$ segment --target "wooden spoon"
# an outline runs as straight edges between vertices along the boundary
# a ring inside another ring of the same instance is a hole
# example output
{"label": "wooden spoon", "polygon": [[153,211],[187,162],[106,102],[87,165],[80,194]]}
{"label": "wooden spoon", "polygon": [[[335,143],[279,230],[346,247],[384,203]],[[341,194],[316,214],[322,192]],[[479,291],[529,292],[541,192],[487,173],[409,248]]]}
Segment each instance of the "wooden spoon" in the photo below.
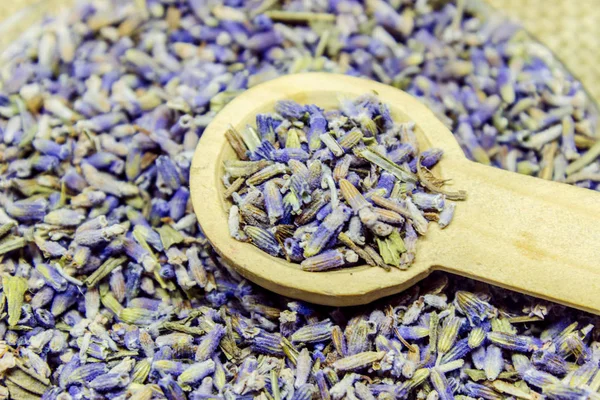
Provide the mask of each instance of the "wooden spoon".
{"label": "wooden spoon", "polygon": [[[282,295],[324,305],[345,306],[362,304],[402,291],[438,269],[472,278],[584,310],[600,314],[600,193],[559,183],[522,175],[469,161],[450,132],[425,105],[404,92],[377,82],[342,75],[322,73],[306,73],[286,76],[258,85],[238,96],[221,111],[206,129],[195,152],[190,179],[192,201],[199,222],[206,236],[223,259],[244,277],[266,288]],[[302,104],[315,104],[326,109],[337,107],[339,96],[354,97],[376,91],[381,101],[389,105],[394,121],[415,121],[420,148],[438,147],[444,149],[444,155],[435,172],[438,176],[451,179],[450,190],[467,190],[468,200],[457,203],[454,219],[446,229],[440,230],[436,223],[431,223],[427,236],[419,237],[415,263],[406,271],[393,269],[389,272],[377,267],[361,266],[328,272],[304,272],[299,266],[268,255],[251,244],[237,241],[230,236],[227,223],[229,204],[223,195],[223,161],[236,157],[224,135],[230,124],[240,131],[248,124],[254,125],[256,113],[273,112],[276,101],[290,99]]]}

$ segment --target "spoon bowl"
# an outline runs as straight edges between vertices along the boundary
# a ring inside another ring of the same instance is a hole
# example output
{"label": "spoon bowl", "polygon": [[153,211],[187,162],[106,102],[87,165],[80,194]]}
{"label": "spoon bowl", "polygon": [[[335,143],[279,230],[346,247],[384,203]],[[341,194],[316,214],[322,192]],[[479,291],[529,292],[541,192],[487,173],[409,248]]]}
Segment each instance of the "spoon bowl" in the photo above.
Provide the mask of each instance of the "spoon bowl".
{"label": "spoon bowl", "polygon": [[[406,289],[435,270],[444,270],[600,314],[600,194],[588,190],[509,172],[469,161],[451,133],[424,104],[406,93],[392,87],[369,80],[342,75],[322,73],[306,73],[286,76],[253,87],[237,97],[221,110],[206,129],[195,152],[190,175],[192,203],[202,230],[218,254],[241,275],[255,283],[279,294],[323,305],[344,306],[363,304]],[[340,96],[353,98],[373,91],[389,108],[395,122],[413,121],[420,149],[436,147],[444,149],[444,155],[435,170],[436,175],[451,180],[451,190],[466,189],[469,199],[457,204],[454,220],[444,231],[432,222],[426,236],[418,238],[416,260],[408,270],[386,270],[365,265],[325,272],[309,272],[301,270],[299,265],[271,256],[250,244],[238,241],[230,236],[228,228],[228,211],[230,204],[223,196],[223,161],[237,158],[224,135],[230,125],[239,130],[249,124],[254,125],[256,113],[273,112],[277,100],[293,100],[301,104],[314,104],[327,110],[338,106]]]}

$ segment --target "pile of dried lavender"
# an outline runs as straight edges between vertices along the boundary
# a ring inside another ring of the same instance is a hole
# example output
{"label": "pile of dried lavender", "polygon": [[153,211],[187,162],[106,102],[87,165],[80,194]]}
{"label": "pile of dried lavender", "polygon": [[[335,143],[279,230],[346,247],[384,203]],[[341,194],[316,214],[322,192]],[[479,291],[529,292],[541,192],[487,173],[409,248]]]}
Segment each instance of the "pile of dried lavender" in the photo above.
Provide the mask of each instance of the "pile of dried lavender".
{"label": "pile of dried lavender", "polygon": [[413,122],[395,123],[386,105],[373,95],[365,95],[355,99],[342,99],[339,109],[325,111],[315,105],[301,105],[289,100],[278,102],[275,107],[277,114],[257,114],[256,119],[257,128],[248,125],[241,134],[232,127],[226,134],[239,159],[224,161],[226,197],[231,196],[234,202],[229,211],[229,226],[231,235],[238,240],[249,241],[272,256],[283,256],[289,261],[300,262],[303,270],[316,272],[354,265],[361,259],[368,264],[389,270],[392,266],[402,269],[408,268],[415,258],[417,234],[426,235],[429,220],[435,220],[443,228],[450,224],[456,204],[448,200],[463,200],[467,196],[462,192],[448,192],[442,188],[443,183],[428,170],[442,158],[442,150],[433,148],[420,153]]}
{"label": "pile of dried lavender", "polygon": [[225,103],[245,88],[282,74],[307,70],[322,70],[366,76],[404,88],[423,99],[447,122],[471,157],[497,166],[596,189],[600,167],[595,115],[589,115],[581,85],[560,69],[547,51],[523,36],[515,26],[494,18],[483,20],[471,13],[463,0],[367,0],[366,5],[354,0],[274,1],[150,0],[133,3],[100,1],[75,5],[66,16],[34,26],[0,58],[0,185],[0,249],[2,273],[0,344],[1,397],[54,399],[149,398],[369,399],[378,398],[597,398],[599,345],[589,316],[463,279],[423,286],[362,309],[315,308],[265,293],[240,278],[215,256],[197,228],[186,187],[191,156],[204,127]]}

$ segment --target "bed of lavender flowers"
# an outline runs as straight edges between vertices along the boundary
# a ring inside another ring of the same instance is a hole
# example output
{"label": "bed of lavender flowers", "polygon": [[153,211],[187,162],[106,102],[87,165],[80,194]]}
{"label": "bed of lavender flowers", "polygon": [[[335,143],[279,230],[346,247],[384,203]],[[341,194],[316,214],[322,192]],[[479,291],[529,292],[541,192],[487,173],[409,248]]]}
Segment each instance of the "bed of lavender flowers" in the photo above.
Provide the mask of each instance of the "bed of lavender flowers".
{"label": "bed of lavender flowers", "polygon": [[240,278],[219,260],[199,232],[187,190],[190,159],[203,129],[226,102],[248,87],[282,74],[311,70],[330,71],[366,76],[404,89],[424,100],[457,135],[467,154],[479,162],[594,189],[600,179],[600,143],[595,135],[596,118],[587,112],[586,97],[579,83],[562,71],[543,47],[528,40],[514,25],[493,17],[485,22],[471,14],[465,1],[415,0],[315,0],[278,2],[273,0],[152,0],[136,2],[98,2],[76,4],[64,17],[31,28],[0,60],[2,87],[0,97],[0,246],[2,278],[0,337],[0,397],[18,399],[166,398],[171,399],[381,399],[404,398],[433,399],[579,399],[600,397],[599,346],[592,316],[467,280],[438,275],[404,293],[361,308],[336,309],[315,307],[267,293]]}

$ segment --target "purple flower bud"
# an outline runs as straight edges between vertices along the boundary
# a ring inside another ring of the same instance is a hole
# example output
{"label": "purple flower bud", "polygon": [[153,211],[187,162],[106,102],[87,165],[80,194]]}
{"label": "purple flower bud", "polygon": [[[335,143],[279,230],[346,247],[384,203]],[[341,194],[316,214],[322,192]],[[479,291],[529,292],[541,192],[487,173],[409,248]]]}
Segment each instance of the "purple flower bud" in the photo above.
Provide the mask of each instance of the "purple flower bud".
{"label": "purple flower bud", "polygon": [[414,192],[411,197],[414,204],[418,207],[423,210],[432,210],[441,211],[444,209],[445,201],[443,194],[433,194],[421,192]]}
{"label": "purple flower bud", "polygon": [[85,159],[86,162],[98,169],[107,170],[114,174],[118,175],[123,171],[124,165],[123,160],[111,153],[105,152],[98,152]]}
{"label": "purple flower bud", "polygon": [[272,28],[273,24],[272,20],[266,15],[264,14],[260,14],[255,17],[253,21],[252,21],[254,26],[259,30],[264,31],[270,30]]}
{"label": "purple flower bud", "polygon": [[168,202],[164,200],[159,198],[160,199],[152,199],[152,205],[150,209],[150,223],[154,226],[158,226],[162,224],[161,219],[169,215],[171,209]]}
{"label": "purple flower bud", "polygon": [[39,263],[36,265],[36,269],[44,279],[48,285],[58,292],[64,292],[67,288],[67,282],[63,276],[53,267],[48,264],[43,263]]}
{"label": "purple flower bud", "polygon": [[12,161],[9,165],[8,172],[12,175],[16,176],[18,178],[26,178],[31,176],[32,170],[32,161],[29,159],[21,159]]}
{"label": "purple flower bud", "polygon": [[481,105],[477,111],[473,112],[470,116],[470,122],[472,126],[477,128],[480,127],[488,121],[494,114],[501,103],[501,98],[495,95],[491,95]]}
{"label": "purple flower bud", "polygon": [[189,191],[186,187],[181,187],[174,194],[169,202],[169,215],[174,221],[178,221],[182,217],[185,215],[187,205],[189,197]]}
{"label": "purple flower bud", "polygon": [[294,173],[291,178],[291,190],[293,191],[297,198],[306,204],[310,202],[312,197],[308,181],[307,180],[305,174],[301,173]]}
{"label": "purple flower bud", "polygon": [[76,303],[82,299],[81,294],[75,285],[69,285],[65,291],[61,293],[57,293],[54,297],[51,308],[51,312],[56,318],[62,314],[69,308]]}
{"label": "purple flower bud", "polygon": [[284,356],[283,350],[281,344],[282,339],[280,335],[276,333],[271,333],[261,330],[258,334],[252,337],[251,342],[251,346],[252,350],[260,354],[264,354],[276,356]]}
{"label": "purple flower bud", "polygon": [[[161,389],[164,396],[169,400],[181,400],[187,398],[179,384],[172,379],[169,375],[162,377],[158,382],[158,384]],[[197,1],[193,0],[192,2]]]}
{"label": "purple flower bud", "polygon": [[276,150],[272,143],[267,140],[263,140],[254,150],[250,156],[251,161],[257,161],[263,159],[268,160],[272,160],[273,154]]}
{"label": "purple flower bud", "polygon": [[31,160],[33,168],[38,171],[47,172],[52,170],[59,166],[59,158],[53,156],[47,155],[42,156],[34,156]]}
{"label": "purple flower bud", "polygon": [[272,143],[276,142],[275,141],[275,130],[279,125],[282,121],[274,119],[271,115],[267,114],[257,114],[256,118],[256,122],[257,130],[263,140],[267,140]]}
{"label": "purple flower bud", "polygon": [[299,262],[304,259],[303,254],[303,250],[300,246],[300,242],[296,239],[292,238],[285,238],[284,245],[285,251],[288,256],[292,261]]}
{"label": "purple flower bud", "polygon": [[136,350],[140,348],[140,333],[139,329],[136,328],[131,330],[127,331],[124,337],[124,344],[127,349],[132,350]]}
{"label": "purple flower bud", "polygon": [[217,324],[203,337],[196,350],[195,356],[195,360],[198,362],[205,361],[211,358],[218,347],[222,338],[225,334],[225,328],[221,325]]}
{"label": "purple flower bud", "polygon": [[348,220],[352,214],[352,210],[348,207],[342,204],[332,211],[319,226],[315,232],[310,238],[305,247],[304,254],[305,257],[311,257],[321,252],[333,236],[338,234],[338,232]]}
{"label": "purple flower bud", "polygon": [[165,264],[160,267],[159,274],[162,278],[166,279],[170,279],[174,278],[175,274],[173,266],[169,264]]}
{"label": "purple flower bud", "polygon": [[555,353],[548,350],[540,350],[533,353],[531,360],[533,365],[554,375],[559,376],[563,376],[569,371],[568,364],[563,357]]}
{"label": "purple flower bud", "polygon": [[153,371],[157,371],[162,375],[169,374],[167,375],[178,376],[185,370],[185,365],[180,362],[176,361],[168,360],[157,360],[153,362],[152,367]]}
{"label": "purple flower bud", "polygon": [[394,186],[396,179],[393,175],[387,172],[382,172],[376,187],[381,189],[385,189],[386,193],[385,197],[389,196]]}
{"label": "purple flower bud", "polygon": [[313,384],[306,383],[299,387],[294,393],[292,400],[310,400],[312,399],[315,392],[315,388]]}
{"label": "purple flower bud", "polygon": [[321,221],[325,219],[327,216],[331,214],[332,210],[332,204],[330,203],[328,203],[318,211],[316,216],[317,220]]}
{"label": "purple flower bud", "polygon": [[33,144],[34,148],[40,152],[40,153],[58,158],[62,160],[66,159],[69,155],[69,150],[67,145],[60,145],[55,142],[51,140],[45,139],[34,139]]}
{"label": "purple flower bud", "polygon": [[352,185],[357,186],[360,184],[361,179],[359,175],[355,172],[354,171],[350,171],[346,177],[346,181],[347,179]]}
{"label": "purple flower bud", "polygon": [[328,124],[325,118],[321,109],[313,105],[308,105],[310,106],[306,106],[306,111],[310,113],[309,122],[309,131],[307,135],[310,150],[316,150],[320,148],[322,143],[319,136],[327,132],[327,128]]}
{"label": "purple flower bud", "polygon": [[54,290],[49,286],[44,286],[34,295],[30,303],[34,310],[44,307],[51,302],[54,296]]}
{"label": "purple flower bud", "polygon": [[307,161],[309,158],[309,154],[305,151],[301,149],[297,148],[287,148],[283,149],[278,149],[271,152],[271,159],[274,161],[286,163],[293,159],[300,161]]}
{"label": "purple flower bud", "polygon": [[534,337],[522,335],[516,335],[508,333],[498,332],[487,332],[487,339],[492,343],[502,348],[513,351],[524,352],[531,352],[541,347],[542,344],[540,340]]}
{"label": "purple flower bud", "polygon": [[277,31],[271,30],[272,31],[260,32],[256,33],[249,38],[246,44],[246,47],[253,50],[258,52],[262,52],[271,47],[277,46],[283,42],[283,38],[281,34]]}
{"label": "purple flower bud", "polygon": [[115,126],[120,124],[126,121],[126,118],[124,114],[119,112],[114,112],[100,115],[92,118],[86,121],[85,127],[93,131],[98,132],[102,132],[110,129]]}
{"label": "purple flower bud", "polygon": [[41,198],[35,199],[26,199],[13,202],[8,202],[5,206],[6,213],[20,221],[41,221],[45,216],[48,203],[45,199]]}
{"label": "purple flower bud", "polygon": [[231,35],[238,44],[243,45],[247,41],[247,37],[249,33],[247,27],[243,24],[239,22],[224,20],[226,21],[221,21],[221,24],[226,31],[231,34]]}
{"label": "purple flower bud", "polygon": [[401,164],[407,161],[409,157],[414,156],[415,150],[410,143],[400,143],[399,145],[395,146],[388,150],[387,157],[392,161],[397,164]]}
{"label": "purple flower bud", "polygon": [[273,234],[268,231],[258,227],[254,226],[244,226],[244,231],[250,239],[254,245],[273,256],[277,256],[281,251],[280,245],[276,240]]}
{"label": "purple flower bud", "polygon": [[442,363],[446,363],[463,358],[473,350],[468,344],[468,338],[460,340],[456,342],[452,348],[446,353],[442,357]]}
{"label": "purple flower bud", "polygon": [[267,182],[264,186],[263,194],[265,205],[271,224],[275,224],[275,222],[283,216],[283,206],[282,197],[278,186],[272,180]]}
{"label": "purple flower bud", "polygon": [[132,299],[137,296],[139,291],[143,269],[139,264],[129,263],[128,267],[125,269],[126,289],[125,297],[128,302]]}
{"label": "purple flower bud", "polygon": [[421,158],[421,165],[427,168],[432,168],[441,158],[443,154],[443,150],[436,148],[431,148],[422,152],[420,156]]}
{"label": "purple flower bud", "polygon": [[143,247],[133,240],[129,238],[124,238],[124,249],[125,253],[137,263],[142,264],[147,263],[150,256],[147,250],[143,248]]}
{"label": "purple flower bud", "polygon": [[66,371],[67,374],[64,378],[65,385],[71,383],[86,383],[91,381],[97,377],[102,375],[106,373],[107,369],[106,364],[102,363],[91,363],[79,366],[81,367],[72,368],[79,363],[72,363],[66,364],[71,366],[71,368],[66,368],[62,372],[61,376],[61,380],[63,379],[63,375]]}
{"label": "purple flower bud", "polygon": [[10,94],[18,92],[21,87],[27,83],[30,78],[34,75],[35,71],[32,65],[28,63],[20,63],[18,67],[14,68],[12,71],[11,79],[7,79],[4,89],[5,92]]}
{"label": "purple flower bud", "polygon": [[89,384],[90,387],[101,392],[110,391],[119,388],[125,387],[129,382],[129,376],[125,373],[121,372],[119,373],[109,373],[99,376],[92,380]]}
{"label": "purple flower bud", "polygon": [[306,107],[299,104],[293,101],[289,100],[283,100],[277,102],[275,106],[275,111],[279,114],[285,118],[298,119],[302,118],[306,111]]}
{"label": "purple flower bud", "polygon": [[463,392],[469,396],[477,398],[497,398],[497,392],[487,386],[472,382],[468,382],[463,388]]}
{"label": "purple flower bud", "polygon": [[157,158],[156,163],[158,175],[157,178],[157,186],[161,192],[169,194],[178,189],[181,186],[179,173],[175,165],[171,159],[167,156],[161,156]]}

